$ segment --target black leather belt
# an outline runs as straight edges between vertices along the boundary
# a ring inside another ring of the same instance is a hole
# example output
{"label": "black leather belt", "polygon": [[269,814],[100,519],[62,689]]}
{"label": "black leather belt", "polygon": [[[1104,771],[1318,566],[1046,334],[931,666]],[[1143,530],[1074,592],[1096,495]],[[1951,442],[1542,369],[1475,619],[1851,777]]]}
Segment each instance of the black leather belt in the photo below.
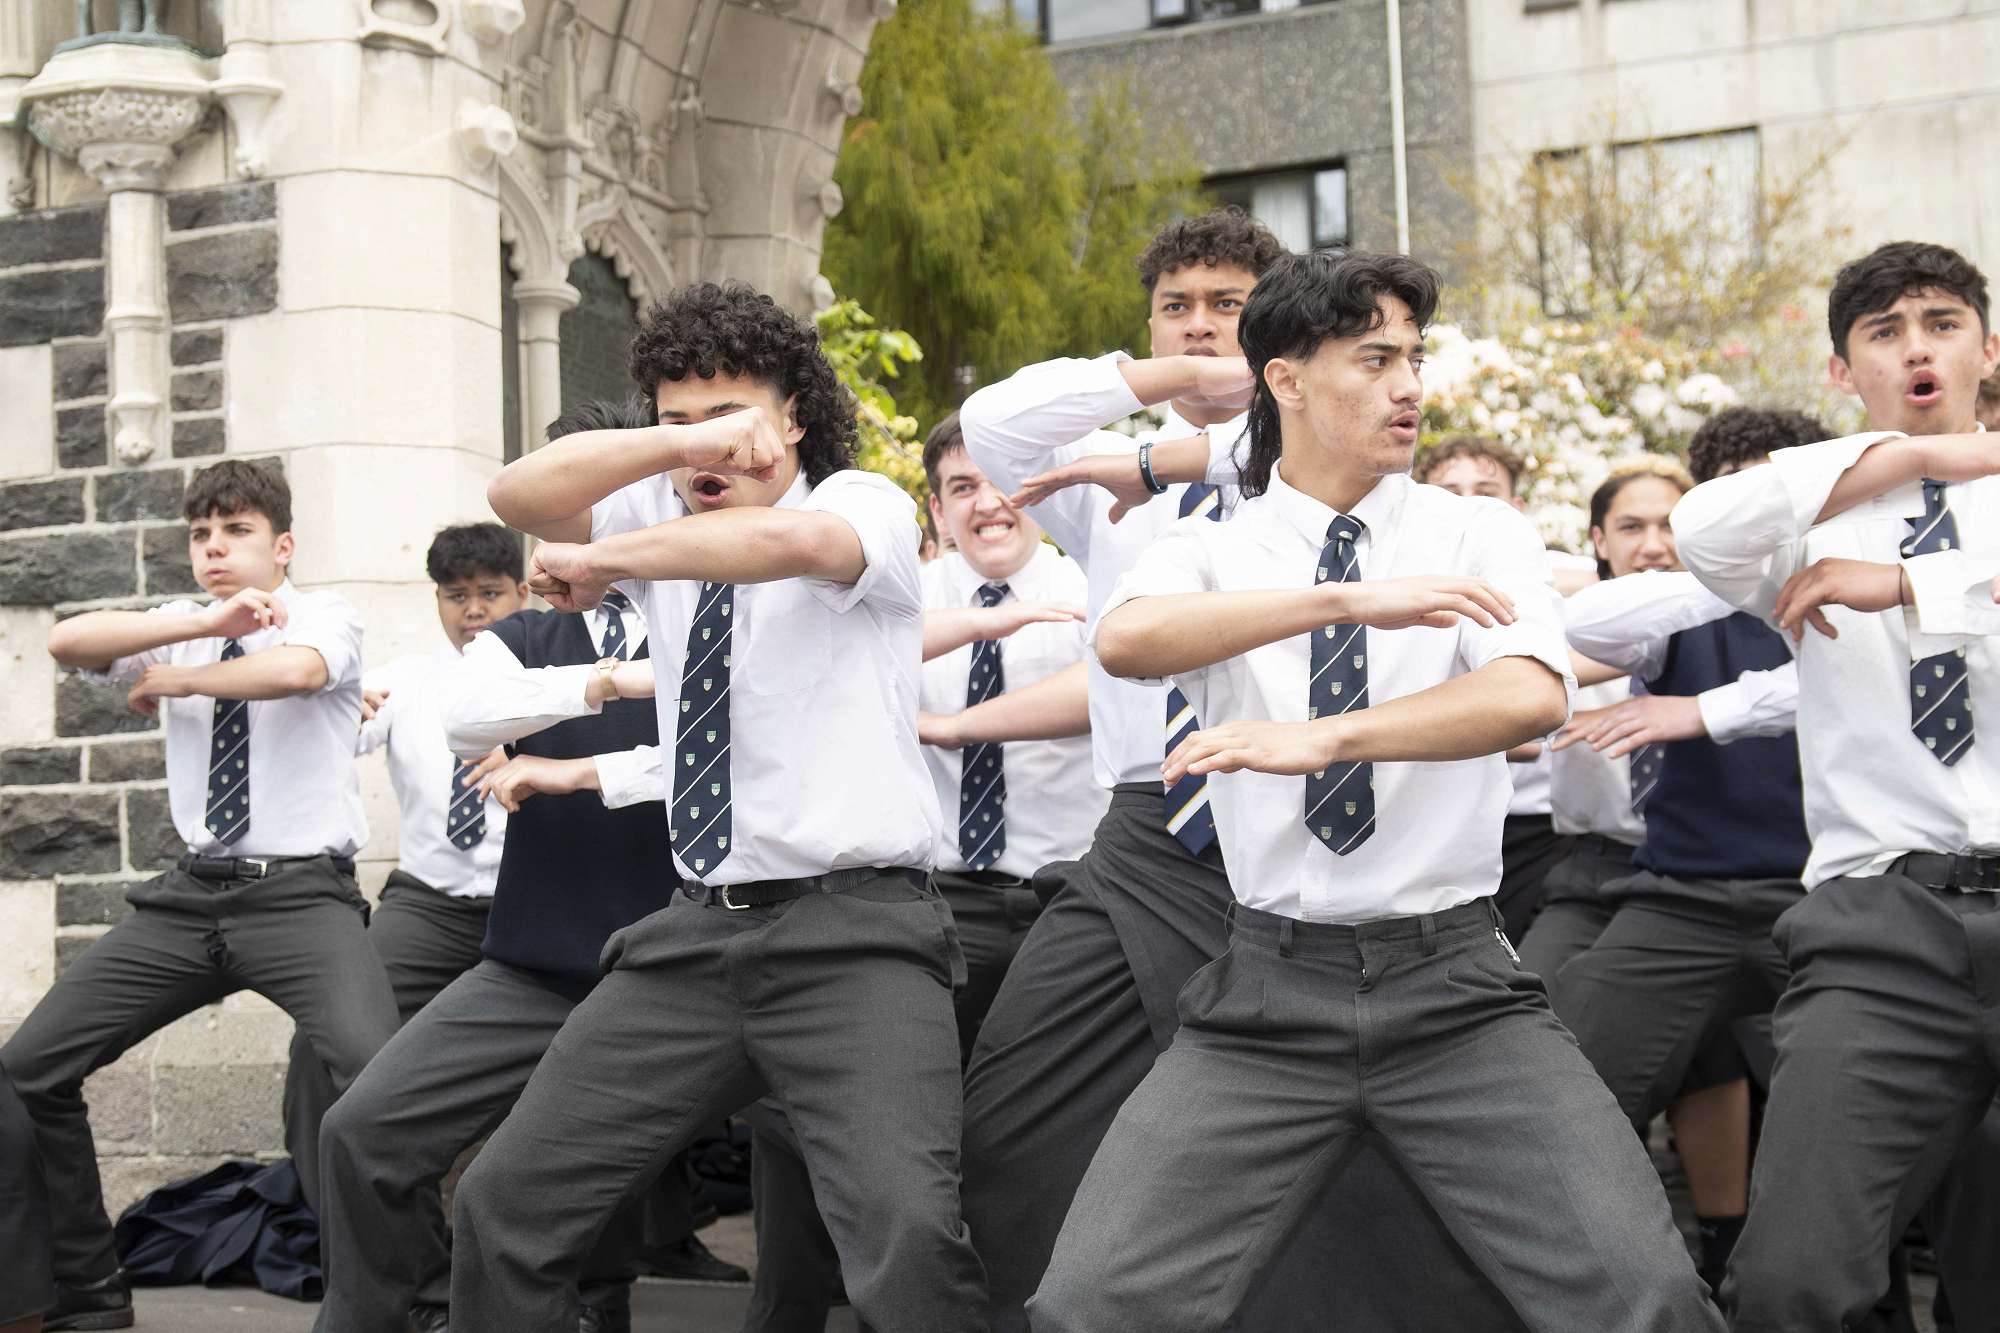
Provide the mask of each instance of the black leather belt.
{"label": "black leather belt", "polygon": [[2000,855],[1956,855],[1925,853],[1910,853],[1895,859],[1888,868],[1891,872],[1903,875],[1930,888],[1968,893],[1975,892],[2000,893]]}
{"label": "black leather belt", "polygon": [[903,878],[920,890],[928,891],[928,877],[924,871],[907,867],[862,867],[835,871],[819,876],[753,881],[723,886],[708,886],[692,883],[683,884],[682,891],[690,899],[710,905],[719,904],[729,910],[738,911],[764,907],[816,894],[841,893],[870,880],[885,877]]}
{"label": "black leather belt", "polygon": [[355,872],[355,860],[350,856],[340,856],[226,857],[202,855],[189,852],[179,858],[177,865],[180,870],[200,878],[215,880],[261,880],[289,866],[303,862],[324,859],[329,861],[336,872],[351,877]]}

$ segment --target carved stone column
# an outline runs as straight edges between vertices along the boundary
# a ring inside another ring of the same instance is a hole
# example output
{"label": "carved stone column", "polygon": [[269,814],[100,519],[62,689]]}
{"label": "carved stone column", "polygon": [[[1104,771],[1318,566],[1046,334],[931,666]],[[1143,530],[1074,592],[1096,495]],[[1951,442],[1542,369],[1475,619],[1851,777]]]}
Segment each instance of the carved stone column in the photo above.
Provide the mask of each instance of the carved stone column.
{"label": "carved stone column", "polygon": [[580,302],[580,292],[565,280],[534,280],[525,278],[516,281],[512,291],[520,313],[518,335],[524,362],[522,380],[522,417],[525,435],[524,452],[540,445],[544,426],[562,411],[559,322],[562,315]]}
{"label": "carved stone column", "polygon": [[165,402],[170,373],[164,266],[164,206],[159,196],[179,144],[199,128],[211,95],[196,54],[171,46],[106,41],[59,51],[19,94],[31,133],[52,151],[74,159],[108,191],[108,297],[105,326],[110,348],[112,430],[116,456],[128,465],[143,462],[166,440]]}

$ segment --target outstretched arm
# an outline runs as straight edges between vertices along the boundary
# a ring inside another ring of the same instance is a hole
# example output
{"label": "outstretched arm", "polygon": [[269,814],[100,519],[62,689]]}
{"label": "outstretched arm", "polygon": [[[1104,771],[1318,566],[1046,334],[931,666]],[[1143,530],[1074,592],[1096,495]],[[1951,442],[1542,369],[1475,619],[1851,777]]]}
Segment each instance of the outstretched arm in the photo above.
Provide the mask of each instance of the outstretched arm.
{"label": "outstretched arm", "polygon": [[1084,607],[1064,603],[1029,601],[1010,601],[996,606],[925,610],[923,660],[928,661],[976,641],[1006,638],[1032,623],[1081,623],[1087,619]]}
{"label": "outstretched arm", "polygon": [[1428,577],[1319,584],[1309,588],[1261,591],[1201,592],[1137,597],[1114,606],[1101,617],[1094,641],[1104,670],[1116,676],[1156,680],[1206,667],[1264,646],[1335,624],[1360,624],[1379,629],[1456,626],[1461,616],[1487,627],[1514,623],[1514,603],[1484,579],[1458,576]]}
{"label": "outstretched arm", "polygon": [[1569,708],[1564,678],[1534,657],[1506,656],[1422,691],[1362,709],[1301,723],[1250,721],[1229,723],[1191,734],[1168,756],[1163,775],[1169,785],[1186,775],[1243,770],[1292,775],[1312,774],[1336,763],[1461,761],[1497,753],[1540,738],[1562,724]]}
{"label": "outstretched arm", "polygon": [[581,611],[597,605],[613,582],[687,580],[739,584],[803,577],[850,585],[859,581],[867,565],[861,538],[843,517],[820,510],[753,506],[705,512],[583,544],[549,542],[537,547],[530,561],[529,587],[561,611]]}
{"label": "outstretched arm", "polygon": [[181,611],[134,611],[110,610],[87,612],[58,622],[49,633],[49,652],[62,666],[104,671],[121,658],[134,657],[158,648],[203,637],[242,637],[267,627],[284,627],[288,621],[287,609],[274,593],[252,587],[206,607]]}
{"label": "outstretched arm", "polygon": [[300,645],[282,644],[227,661],[197,666],[180,666],[160,662],[147,667],[129,693],[128,701],[135,710],[149,714],[156,712],[158,698],[198,696],[237,700],[269,700],[313,693],[325,687],[330,677],[326,663],[318,649]]}
{"label": "outstretched arm", "polygon": [[919,714],[918,727],[920,743],[951,749],[982,743],[1049,740],[1089,734],[1087,665],[1079,661],[1035,683],[1002,694],[955,714]]}
{"label": "outstretched arm", "polygon": [[766,481],[774,476],[785,446],[778,423],[763,408],[753,407],[706,420],[630,429],[579,432],[550,443],[505,467],[488,486],[488,500],[495,514],[508,525],[550,542],[587,542],[591,536],[591,506],[624,487],[651,476],[685,467],[698,467],[724,475],[750,475]]}

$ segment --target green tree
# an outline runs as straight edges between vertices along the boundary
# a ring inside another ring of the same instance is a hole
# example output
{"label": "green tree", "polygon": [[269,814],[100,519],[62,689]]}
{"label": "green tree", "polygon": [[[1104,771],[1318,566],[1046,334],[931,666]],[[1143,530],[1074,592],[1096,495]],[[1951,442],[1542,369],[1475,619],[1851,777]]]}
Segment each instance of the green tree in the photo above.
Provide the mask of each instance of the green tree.
{"label": "green tree", "polygon": [[837,289],[915,337],[928,352],[900,396],[906,409],[929,421],[959,402],[967,385],[1006,374],[1023,362],[1068,352],[1093,353],[1136,336],[1144,315],[1130,260],[1154,227],[1195,204],[1196,167],[1184,144],[1148,128],[1146,107],[1127,87],[1102,89],[1077,114],[1039,44],[1006,14],[981,12],[968,0],[908,0],[894,18],[877,29],[861,81],[868,112],[851,124],[835,173],[848,205],[826,230],[824,268]]}
{"label": "green tree", "polygon": [[920,364],[924,355],[915,339],[905,331],[884,328],[855,300],[844,298],[814,317],[824,353],[842,384],[855,395],[859,428],[857,462],[860,467],[886,475],[921,502],[926,492],[917,420],[901,412],[889,381],[899,380],[904,367]]}

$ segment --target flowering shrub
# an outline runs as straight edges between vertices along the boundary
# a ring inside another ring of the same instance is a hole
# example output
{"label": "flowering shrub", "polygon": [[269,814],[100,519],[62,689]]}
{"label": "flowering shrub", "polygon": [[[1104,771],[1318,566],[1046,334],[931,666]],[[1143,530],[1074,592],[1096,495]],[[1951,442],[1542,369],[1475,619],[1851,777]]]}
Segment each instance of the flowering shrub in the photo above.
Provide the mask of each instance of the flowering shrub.
{"label": "flowering shrub", "polygon": [[890,382],[899,378],[902,370],[921,361],[922,352],[913,336],[901,330],[884,328],[856,301],[844,298],[814,316],[822,347],[840,382],[855,395],[858,425],[857,466],[886,475],[922,504],[927,494],[917,420],[899,412]]}
{"label": "flowering shrub", "polygon": [[1730,378],[1730,348],[1695,348],[1653,339],[1630,327],[1613,332],[1581,323],[1530,323],[1512,331],[1508,340],[1471,336],[1455,325],[1432,326],[1424,374],[1423,445],[1468,432],[1497,439],[1524,460],[1522,490],[1530,515],[1550,545],[1578,551],[1586,549],[1588,498],[1619,458],[1645,452],[1684,457],[1689,437],[1711,414],[1742,401]]}

